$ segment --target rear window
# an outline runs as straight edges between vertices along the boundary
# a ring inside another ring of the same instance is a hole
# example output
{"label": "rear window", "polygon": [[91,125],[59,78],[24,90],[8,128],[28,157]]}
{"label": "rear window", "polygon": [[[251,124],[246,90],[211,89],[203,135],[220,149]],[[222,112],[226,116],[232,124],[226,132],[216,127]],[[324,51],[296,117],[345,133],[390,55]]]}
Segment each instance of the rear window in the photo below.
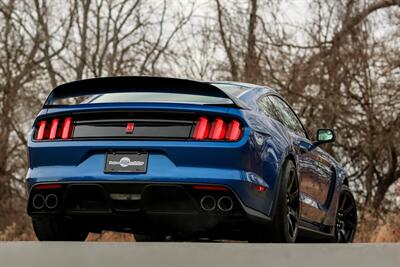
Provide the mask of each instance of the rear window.
{"label": "rear window", "polygon": [[104,94],[88,95],[76,97],[72,97],[59,99],[56,99],[53,105],[72,105],[87,104],[110,103],[130,103],[141,102],[164,103],[178,103],[201,104],[230,104],[233,102],[229,99],[215,96],[211,96],[191,94],[160,92],[122,92],[118,93],[108,93]]}

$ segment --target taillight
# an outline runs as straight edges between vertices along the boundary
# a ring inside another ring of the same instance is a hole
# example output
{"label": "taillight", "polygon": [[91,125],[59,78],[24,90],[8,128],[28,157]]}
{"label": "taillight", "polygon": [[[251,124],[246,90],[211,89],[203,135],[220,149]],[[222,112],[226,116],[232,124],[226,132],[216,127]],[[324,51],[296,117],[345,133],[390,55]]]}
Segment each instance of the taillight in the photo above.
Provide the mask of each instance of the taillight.
{"label": "taillight", "polygon": [[39,121],[36,130],[36,135],[35,140],[44,140],[71,139],[72,135],[73,123],[72,118],[69,117],[64,119],[54,118],[50,120],[46,121],[47,120]]}
{"label": "taillight", "polygon": [[197,140],[201,140],[206,139],[209,133],[210,127],[210,125],[207,118],[201,116],[197,122],[193,136],[193,138]]}
{"label": "taillight", "polygon": [[195,128],[194,132],[192,136],[194,140],[208,140],[235,141],[239,140],[242,134],[242,128],[240,123],[236,120],[225,120],[221,118],[209,119],[205,117],[200,117],[197,122]]}
{"label": "taillight", "polygon": [[236,141],[240,138],[241,132],[240,124],[238,121],[234,120],[229,123],[228,128],[226,132],[226,137],[225,135],[226,140],[232,141]]}
{"label": "taillight", "polygon": [[62,134],[61,138],[63,139],[67,139],[71,138],[72,130],[72,118],[66,118],[64,121],[63,127],[62,130]]}
{"label": "taillight", "polygon": [[46,122],[47,121],[40,121],[38,124],[37,134],[36,136],[36,140],[43,140],[45,138]]}
{"label": "taillight", "polygon": [[52,140],[56,139],[57,132],[59,119],[53,119],[51,125],[49,139]]}
{"label": "taillight", "polygon": [[214,120],[214,121],[212,124],[209,136],[209,139],[216,140],[221,140],[225,137],[226,129],[226,124],[222,119],[218,118]]}

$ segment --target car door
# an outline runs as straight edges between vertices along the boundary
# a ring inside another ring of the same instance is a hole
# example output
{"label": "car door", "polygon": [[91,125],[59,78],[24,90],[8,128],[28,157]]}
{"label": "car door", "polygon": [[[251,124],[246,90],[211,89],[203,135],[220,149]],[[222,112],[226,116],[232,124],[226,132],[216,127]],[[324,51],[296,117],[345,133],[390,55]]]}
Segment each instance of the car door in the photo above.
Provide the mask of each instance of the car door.
{"label": "car door", "polygon": [[282,123],[289,131],[292,137],[294,148],[295,147],[298,166],[298,171],[300,178],[300,197],[301,203],[300,214],[303,220],[312,222],[321,223],[325,216],[325,210],[324,205],[327,201],[330,188],[330,181],[332,176],[331,165],[329,160],[321,149],[319,148],[308,150],[312,145],[302,124],[294,112],[286,102],[282,99],[280,97],[272,95],[268,97],[274,106],[279,116]]}

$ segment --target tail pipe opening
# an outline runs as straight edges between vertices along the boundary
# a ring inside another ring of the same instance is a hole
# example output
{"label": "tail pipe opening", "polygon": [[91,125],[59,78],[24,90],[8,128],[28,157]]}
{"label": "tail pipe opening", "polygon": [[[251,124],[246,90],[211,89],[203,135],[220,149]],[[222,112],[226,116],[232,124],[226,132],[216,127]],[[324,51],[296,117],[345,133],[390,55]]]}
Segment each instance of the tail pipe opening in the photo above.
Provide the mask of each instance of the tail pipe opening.
{"label": "tail pipe opening", "polygon": [[56,207],[58,203],[58,197],[54,194],[49,194],[45,199],[45,204],[48,209],[52,209],[56,208]]}
{"label": "tail pipe opening", "polygon": [[37,194],[33,197],[32,202],[32,204],[35,209],[42,209],[45,205],[45,199],[43,195],[41,194]]}
{"label": "tail pipe opening", "polygon": [[211,211],[215,210],[216,206],[216,202],[215,198],[209,195],[205,195],[207,196],[202,197],[200,201],[200,205],[203,210],[206,211]]}
{"label": "tail pipe opening", "polygon": [[232,210],[233,208],[233,202],[231,198],[232,197],[224,196],[220,198],[219,198],[217,203],[218,209],[224,212],[228,212]]}

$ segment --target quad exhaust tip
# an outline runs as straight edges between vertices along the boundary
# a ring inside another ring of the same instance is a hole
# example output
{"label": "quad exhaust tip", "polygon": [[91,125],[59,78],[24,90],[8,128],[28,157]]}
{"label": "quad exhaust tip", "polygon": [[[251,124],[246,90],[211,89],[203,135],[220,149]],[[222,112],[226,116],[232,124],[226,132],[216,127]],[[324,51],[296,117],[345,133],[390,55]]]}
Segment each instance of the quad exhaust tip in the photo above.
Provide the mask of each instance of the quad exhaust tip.
{"label": "quad exhaust tip", "polygon": [[217,203],[218,209],[224,212],[228,212],[232,210],[233,208],[233,202],[231,198],[227,196],[222,196],[224,197],[219,198]]}
{"label": "quad exhaust tip", "polygon": [[50,194],[46,196],[44,196],[41,194],[36,194],[33,198],[32,200],[32,204],[35,209],[40,210],[44,208],[45,207],[50,210],[56,208],[58,204],[58,197],[54,194]]}
{"label": "quad exhaust tip", "polygon": [[58,202],[58,197],[54,194],[51,194],[47,195],[47,196],[45,200],[45,204],[48,209],[53,209],[57,206]]}
{"label": "quad exhaust tip", "polygon": [[200,205],[203,210],[206,211],[211,211],[215,210],[216,206],[216,201],[214,197],[207,195],[203,197],[202,197],[200,201]]}
{"label": "quad exhaust tip", "polygon": [[33,197],[32,204],[35,209],[42,209],[45,205],[45,201],[46,203],[44,196],[40,194],[37,194]]}

